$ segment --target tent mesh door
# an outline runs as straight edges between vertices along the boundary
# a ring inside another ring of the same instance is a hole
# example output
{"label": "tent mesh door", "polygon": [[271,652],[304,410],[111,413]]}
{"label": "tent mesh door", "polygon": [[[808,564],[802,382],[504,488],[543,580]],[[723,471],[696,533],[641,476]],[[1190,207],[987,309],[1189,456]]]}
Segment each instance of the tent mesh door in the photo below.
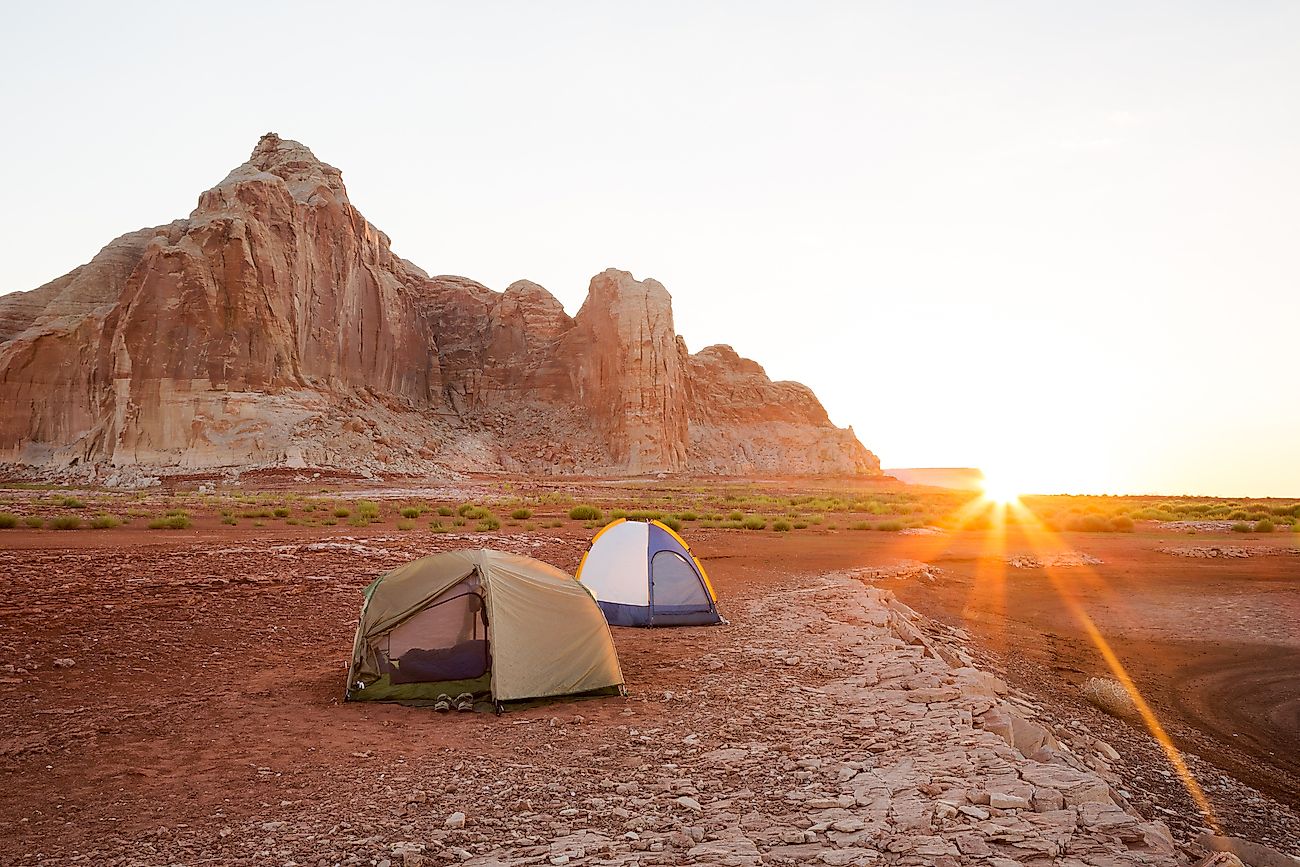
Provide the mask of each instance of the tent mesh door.
{"label": "tent mesh door", "polygon": [[710,601],[701,579],[692,566],[681,555],[671,551],[659,551],[653,557],[651,563],[651,574],[653,608],[657,610],[670,610],[683,613],[710,611]]}
{"label": "tent mesh door", "polygon": [[487,674],[491,665],[486,612],[477,574],[451,587],[429,606],[402,622],[384,637],[378,649],[382,666],[394,684],[473,680]]}

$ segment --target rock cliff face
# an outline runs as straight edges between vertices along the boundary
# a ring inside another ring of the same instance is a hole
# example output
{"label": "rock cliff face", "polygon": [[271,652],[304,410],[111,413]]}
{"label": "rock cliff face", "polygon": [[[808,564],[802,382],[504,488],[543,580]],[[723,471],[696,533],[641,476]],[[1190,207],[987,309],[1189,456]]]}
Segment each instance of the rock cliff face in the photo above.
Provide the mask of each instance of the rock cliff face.
{"label": "rock cliff face", "polygon": [[802,385],[770,381],[760,366],[721,346],[691,356],[674,329],[670,295],[660,283],[611,269],[593,277],[587,300],[574,318],[541,285],[519,280],[500,294],[463,277],[432,277],[391,252],[389,240],[350,204],[338,170],[317,160],[305,146],[267,134],[248,161],[203,195],[190,218],[121,236],[86,265],[33,291],[0,298],[0,459],[112,481],[143,473],[257,466],[331,466],[378,472],[527,471],[541,473],[879,473],[879,463],[848,430],[834,428],[814,394]]}

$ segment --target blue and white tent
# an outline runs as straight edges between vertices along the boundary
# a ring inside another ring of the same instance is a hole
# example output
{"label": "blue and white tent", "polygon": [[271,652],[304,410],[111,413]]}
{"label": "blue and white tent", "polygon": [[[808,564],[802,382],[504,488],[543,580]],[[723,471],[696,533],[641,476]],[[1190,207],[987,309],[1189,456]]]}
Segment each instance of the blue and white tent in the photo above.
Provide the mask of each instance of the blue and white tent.
{"label": "blue and white tent", "polygon": [[715,594],[703,567],[691,554],[688,546],[672,529],[657,521],[641,522],[619,519],[606,526],[594,538],[577,571],[577,578],[596,598],[610,625],[633,626],[709,625],[724,622],[717,610]]}

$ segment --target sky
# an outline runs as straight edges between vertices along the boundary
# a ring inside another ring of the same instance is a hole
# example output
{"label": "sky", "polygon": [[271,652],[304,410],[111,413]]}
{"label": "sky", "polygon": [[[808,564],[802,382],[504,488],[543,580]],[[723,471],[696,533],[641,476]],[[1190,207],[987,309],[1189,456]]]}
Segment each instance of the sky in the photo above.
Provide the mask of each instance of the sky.
{"label": "sky", "polygon": [[498,290],[523,277],[543,284],[576,313],[592,276],[610,266],[662,281],[672,294],[676,324],[691,350],[727,342],[778,378],[800,380],[889,467],[975,466],[1027,491],[1300,496],[1300,3],[1260,2],[720,3],[40,3],[9,8],[0,41],[0,189],[0,293],[33,288],[82,264],[118,234],[182,217],[270,130],[304,143],[342,171],[354,206],[392,238],[394,250],[433,274],[463,274]]}

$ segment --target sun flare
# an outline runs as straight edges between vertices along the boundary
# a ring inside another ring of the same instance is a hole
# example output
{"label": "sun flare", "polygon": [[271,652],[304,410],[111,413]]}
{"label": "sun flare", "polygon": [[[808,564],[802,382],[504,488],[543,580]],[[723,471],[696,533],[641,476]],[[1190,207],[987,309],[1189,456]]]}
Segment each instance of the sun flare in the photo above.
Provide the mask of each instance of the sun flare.
{"label": "sun flare", "polygon": [[994,475],[985,477],[982,483],[982,489],[984,498],[993,502],[1003,504],[1008,504],[1019,501],[1022,491],[1008,479]]}

